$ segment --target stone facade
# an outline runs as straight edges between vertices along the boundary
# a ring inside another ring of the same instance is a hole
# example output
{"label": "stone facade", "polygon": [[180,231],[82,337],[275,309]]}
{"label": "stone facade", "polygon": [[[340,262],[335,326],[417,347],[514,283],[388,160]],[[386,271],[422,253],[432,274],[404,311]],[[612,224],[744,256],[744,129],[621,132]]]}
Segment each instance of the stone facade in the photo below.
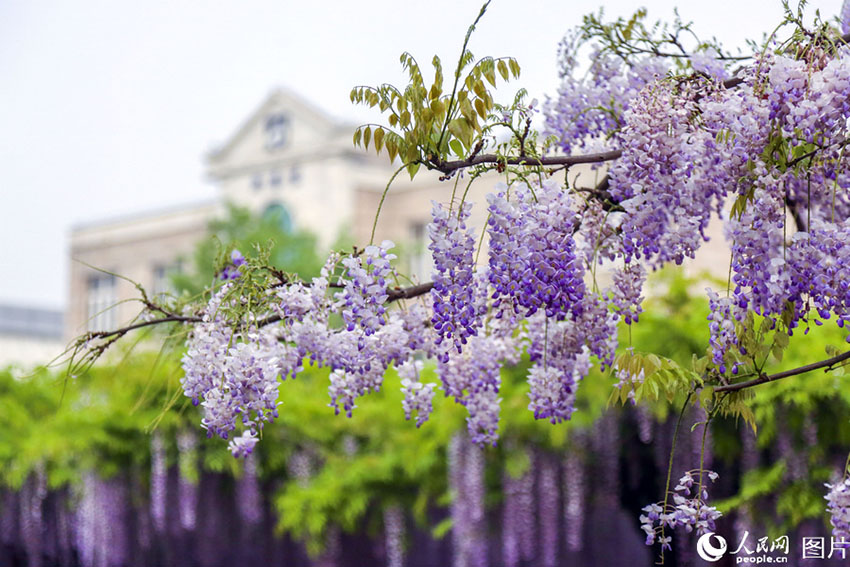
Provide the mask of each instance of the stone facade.
{"label": "stone facade", "polygon": [[139,313],[141,305],[134,301],[139,295],[131,280],[139,283],[152,293],[164,291],[171,271],[179,268],[179,259],[190,255],[199,239],[204,235],[209,221],[220,208],[215,202],[184,208],[100,222],[76,227],[72,230],[71,243],[70,284],[65,334],[68,340],[88,330],[106,330],[129,321]]}

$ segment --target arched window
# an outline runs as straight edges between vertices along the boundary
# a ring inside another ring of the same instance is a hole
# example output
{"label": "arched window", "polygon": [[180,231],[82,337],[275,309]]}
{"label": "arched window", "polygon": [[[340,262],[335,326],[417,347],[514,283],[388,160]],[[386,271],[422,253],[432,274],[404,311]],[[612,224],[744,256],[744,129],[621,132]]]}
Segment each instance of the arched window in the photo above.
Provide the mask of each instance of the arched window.
{"label": "arched window", "polygon": [[263,218],[278,225],[284,232],[292,232],[292,222],[291,217],[285,207],[281,204],[276,202],[268,205],[263,212]]}

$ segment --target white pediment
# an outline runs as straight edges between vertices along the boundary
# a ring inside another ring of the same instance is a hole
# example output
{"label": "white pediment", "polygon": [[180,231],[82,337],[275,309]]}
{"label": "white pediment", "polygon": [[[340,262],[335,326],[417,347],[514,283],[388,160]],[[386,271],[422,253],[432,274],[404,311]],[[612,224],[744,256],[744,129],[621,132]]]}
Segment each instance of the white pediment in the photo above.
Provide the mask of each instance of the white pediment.
{"label": "white pediment", "polygon": [[290,91],[279,89],[272,92],[224,144],[208,156],[210,171],[214,178],[234,169],[242,169],[294,158],[327,145],[335,139],[341,124],[325,113]]}

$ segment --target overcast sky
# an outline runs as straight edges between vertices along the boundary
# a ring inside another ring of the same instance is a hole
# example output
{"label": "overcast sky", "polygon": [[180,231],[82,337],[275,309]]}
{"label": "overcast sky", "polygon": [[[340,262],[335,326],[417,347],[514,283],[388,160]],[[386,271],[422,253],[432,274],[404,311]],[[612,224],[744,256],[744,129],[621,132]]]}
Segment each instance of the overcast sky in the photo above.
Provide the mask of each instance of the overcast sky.
{"label": "overcast sky", "polygon": [[[60,308],[67,304],[68,234],[74,224],[214,198],[216,189],[204,179],[204,153],[227,138],[275,86],[289,87],[336,117],[358,120],[374,116],[349,104],[348,93],[353,84],[403,83],[397,55],[409,50],[424,64],[437,52],[448,69],[454,63],[465,29],[480,9],[481,0],[377,1],[171,1],[119,2],[108,0],[2,0],[0,8],[0,302]],[[540,99],[556,90],[556,46],[563,33],[599,5],[591,2],[493,0],[470,45],[475,55],[512,55],[520,61],[524,75],[518,83]],[[716,0],[709,2],[679,2],[682,18],[694,20],[700,35],[717,37],[730,47],[771,29],[782,14],[779,1]],[[677,2],[654,1],[641,3],[621,1],[605,3],[608,15],[625,15],[646,4],[652,17],[667,18]],[[811,2],[825,14],[837,14],[841,0]],[[515,86],[499,91],[507,101]]]}

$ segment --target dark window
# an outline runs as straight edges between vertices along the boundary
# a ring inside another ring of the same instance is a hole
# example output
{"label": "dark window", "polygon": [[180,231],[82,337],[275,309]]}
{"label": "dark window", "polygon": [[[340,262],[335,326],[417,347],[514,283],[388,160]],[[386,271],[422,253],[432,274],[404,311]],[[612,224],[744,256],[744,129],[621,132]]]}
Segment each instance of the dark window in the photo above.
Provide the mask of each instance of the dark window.
{"label": "dark window", "polygon": [[116,291],[116,277],[110,274],[99,273],[89,277],[87,283],[87,322],[88,330],[94,331],[113,330],[116,326],[116,313],[113,308],[117,302]]}
{"label": "dark window", "polygon": [[171,280],[173,275],[182,271],[182,264],[179,260],[169,264],[155,264],[153,268],[153,292],[154,296],[162,294],[167,294],[175,292]]}
{"label": "dark window", "polygon": [[266,137],[266,148],[269,150],[278,149],[284,147],[288,141],[290,126],[290,119],[288,115],[284,114],[273,114],[266,119],[265,129]]}

